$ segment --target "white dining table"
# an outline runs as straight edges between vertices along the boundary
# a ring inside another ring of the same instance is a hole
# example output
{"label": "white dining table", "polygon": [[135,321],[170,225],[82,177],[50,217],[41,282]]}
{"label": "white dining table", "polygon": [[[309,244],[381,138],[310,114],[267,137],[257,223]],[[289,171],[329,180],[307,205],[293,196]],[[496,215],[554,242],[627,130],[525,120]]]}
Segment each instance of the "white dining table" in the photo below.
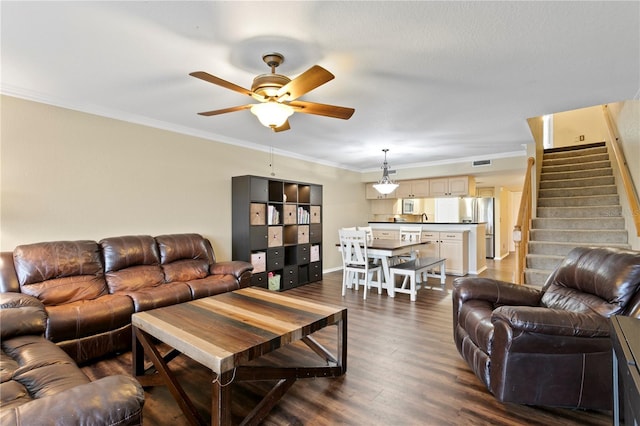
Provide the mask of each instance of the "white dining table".
{"label": "white dining table", "polygon": [[[411,253],[416,247],[425,244],[429,243],[425,241],[411,241],[395,239],[373,239],[367,243],[367,256],[370,258],[379,260],[382,267],[383,275],[382,286],[386,288],[388,293],[391,295],[388,284],[391,282],[390,267],[390,260],[397,256]],[[338,243],[338,249],[340,249],[340,245]]]}

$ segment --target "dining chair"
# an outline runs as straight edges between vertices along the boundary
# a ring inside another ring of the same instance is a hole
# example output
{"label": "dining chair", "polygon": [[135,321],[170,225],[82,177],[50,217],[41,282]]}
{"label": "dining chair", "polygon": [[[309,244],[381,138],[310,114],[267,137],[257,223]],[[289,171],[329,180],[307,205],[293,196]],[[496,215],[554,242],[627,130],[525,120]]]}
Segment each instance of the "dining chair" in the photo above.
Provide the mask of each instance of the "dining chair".
{"label": "dining chair", "polygon": [[[415,226],[400,226],[400,241],[420,241],[422,237],[422,226],[419,225]],[[397,264],[408,261],[413,260],[419,257],[419,250],[412,248],[410,253],[406,255],[401,255],[397,256],[394,260],[394,264],[398,265]],[[426,280],[426,274],[418,274],[417,279],[417,283],[422,282],[422,279]],[[406,279],[404,284],[403,282],[403,288],[406,283]]]}
{"label": "dining chair", "polygon": [[372,242],[373,238],[374,238],[373,235],[372,227],[370,226],[366,226],[361,227],[357,227],[357,230],[361,231],[365,231],[368,242]]}
{"label": "dining chair", "polygon": [[[419,226],[401,226],[400,229],[399,237],[401,241],[420,241],[422,234],[422,226],[418,225]],[[401,262],[412,260],[419,256],[419,251],[412,248],[410,254],[396,256],[393,260],[393,264],[397,264]]]}
{"label": "dining chair", "polygon": [[[362,282],[364,286],[363,299],[366,301],[368,290],[374,282],[378,289],[378,294],[382,294],[382,267],[371,262],[367,255],[368,247],[368,243],[365,231],[339,229],[339,233],[340,245],[343,262],[343,271],[342,296],[345,296],[348,285],[350,283],[355,286],[357,292],[360,282],[360,275],[362,275]],[[375,282],[373,280],[374,272],[377,278]]]}

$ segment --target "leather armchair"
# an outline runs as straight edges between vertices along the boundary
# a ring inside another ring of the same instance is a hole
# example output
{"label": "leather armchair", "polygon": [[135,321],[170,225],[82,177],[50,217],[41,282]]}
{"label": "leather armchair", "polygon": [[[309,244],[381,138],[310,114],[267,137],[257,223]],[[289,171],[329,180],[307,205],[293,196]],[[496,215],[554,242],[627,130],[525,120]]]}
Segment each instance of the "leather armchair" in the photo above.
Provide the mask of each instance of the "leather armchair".
{"label": "leather armchair", "polygon": [[55,344],[43,337],[47,316],[44,306],[37,298],[19,293],[0,293],[1,352],[0,357],[0,424],[5,425],[100,425],[142,425],[142,409],[144,402],[144,391],[135,379],[122,375],[110,376],[91,382],[65,352]]}
{"label": "leather armchair", "polygon": [[613,315],[640,317],[640,252],[613,248],[591,248],[579,247],[572,250],[540,289],[484,278],[465,277],[454,280],[453,303],[453,332],[458,351],[492,394],[500,401],[526,404],[612,410],[612,362],[609,317]]}

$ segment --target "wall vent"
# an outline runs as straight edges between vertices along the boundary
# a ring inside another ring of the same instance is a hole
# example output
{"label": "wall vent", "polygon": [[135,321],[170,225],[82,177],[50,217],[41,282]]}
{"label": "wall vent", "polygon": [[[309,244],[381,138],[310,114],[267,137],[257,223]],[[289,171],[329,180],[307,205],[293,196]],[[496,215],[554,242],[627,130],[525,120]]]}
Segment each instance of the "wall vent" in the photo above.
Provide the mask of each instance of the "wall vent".
{"label": "wall vent", "polygon": [[492,161],[490,160],[475,160],[473,161],[472,162],[472,167],[488,166],[492,164]]}

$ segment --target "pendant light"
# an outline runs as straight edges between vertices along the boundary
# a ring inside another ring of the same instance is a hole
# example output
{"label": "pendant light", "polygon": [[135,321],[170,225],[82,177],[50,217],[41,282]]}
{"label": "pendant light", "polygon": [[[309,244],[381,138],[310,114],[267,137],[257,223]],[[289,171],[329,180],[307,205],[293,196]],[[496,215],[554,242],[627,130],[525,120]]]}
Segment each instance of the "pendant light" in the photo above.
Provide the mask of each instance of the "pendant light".
{"label": "pendant light", "polygon": [[377,183],[373,185],[374,189],[375,189],[381,194],[385,195],[389,194],[395,190],[399,185],[390,180],[389,175],[388,165],[386,156],[389,149],[381,149],[385,154],[383,165],[382,164],[383,174],[381,180]]}

